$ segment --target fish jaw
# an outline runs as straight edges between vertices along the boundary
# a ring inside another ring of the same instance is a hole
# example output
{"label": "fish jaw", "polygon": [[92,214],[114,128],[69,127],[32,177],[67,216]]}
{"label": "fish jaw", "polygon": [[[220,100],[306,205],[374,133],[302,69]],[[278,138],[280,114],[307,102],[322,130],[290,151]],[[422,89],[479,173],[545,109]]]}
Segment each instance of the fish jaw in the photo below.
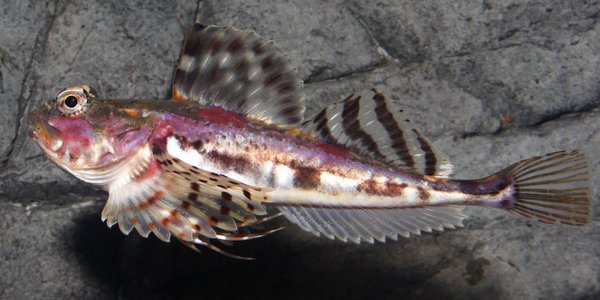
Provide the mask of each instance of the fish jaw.
{"label": "fish jaw", "polygon": [[71,113],[65,113],[65,108],[61,109],[60,95],[71,90],[87,91],[87,86],[66,88],[57,98],[42,105],[30,113],[28,135],[55,164],[84,181],[104,187],[109,183],[90,180],[92,172],[101,173],[136,154],[147,142],[153,127],[153,119],[156,115],[153,110],[143,110],[150,106],[146,101],[132,101],[124,103],[120,101],[95,101],[95,94],[86,94],[88,98],[85,107]]}

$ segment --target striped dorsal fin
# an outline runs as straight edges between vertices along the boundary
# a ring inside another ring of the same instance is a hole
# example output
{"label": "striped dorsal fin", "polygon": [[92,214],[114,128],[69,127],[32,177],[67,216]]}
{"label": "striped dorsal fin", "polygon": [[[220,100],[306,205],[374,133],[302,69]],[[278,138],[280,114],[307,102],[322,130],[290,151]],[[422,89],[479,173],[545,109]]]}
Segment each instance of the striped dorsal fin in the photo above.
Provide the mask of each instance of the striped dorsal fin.
{"label": "striped dorsal fin", "polygon": [[229,27],[204,26],[196,23],[188,31],[184,45],[172,83],[172,98],[176,101],[195,101],[203,105],[220,107],[261,121],[287,126],[298,125],[303,119],[305,107],[302,89],[303,83],[296,71],[290,64],[287,55],[271,42],[260,37],[252,31],[243,31]]}
{"label": "striped dorsal fin", "polygon": [[412,124],[404,115],[397,102],[386,98],[383,94],[374,89],[359,93],[354,93],[341,102],[332,104],[320,112],[311,120],[304,123],[304,127],[306,131],[332,144],[347,148],[360,154],[388,165],[402,171],[416,172],[432,176],[447,177],[451,172],[452,166],[445,157],[435,150],[432,144]]}

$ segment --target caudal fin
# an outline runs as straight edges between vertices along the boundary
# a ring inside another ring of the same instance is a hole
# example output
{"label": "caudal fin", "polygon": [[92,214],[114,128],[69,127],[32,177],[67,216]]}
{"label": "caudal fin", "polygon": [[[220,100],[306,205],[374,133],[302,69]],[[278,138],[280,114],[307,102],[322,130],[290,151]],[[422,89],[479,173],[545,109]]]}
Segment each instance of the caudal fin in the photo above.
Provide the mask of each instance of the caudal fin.
{"label": "caudal fin", "polygon": [[589,185],[589,173],[587,161],[581,150],[557,152],[531,158],[517,163],[503,170],[499,174],[512,177],[515,189],[513,203],[508,209],[509,211],[529,219],[536,219],[541,222],[551,224],[584,225],[589,222],[591,214],[591,201]]}

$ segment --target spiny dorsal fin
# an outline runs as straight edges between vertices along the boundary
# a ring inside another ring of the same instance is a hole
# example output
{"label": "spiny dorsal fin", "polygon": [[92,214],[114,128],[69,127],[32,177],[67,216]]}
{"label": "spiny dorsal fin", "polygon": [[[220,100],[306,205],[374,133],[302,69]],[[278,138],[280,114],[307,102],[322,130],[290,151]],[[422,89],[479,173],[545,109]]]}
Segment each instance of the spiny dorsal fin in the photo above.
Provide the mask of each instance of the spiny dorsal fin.
{"label": "spiny dorsal fin", "polygon": [[273,44],[251,31],[243,31],[229,27],[204,26],[196,24],[189,29],[172,84],[172,98],[177,101],[196,101],[203,105],[213,105],[270,123],[275,123],[285,126],[296,125],[302,122],[305,108],[302,90],[303,84],[296,71],[289,63],[287,55]]}
{"label": "spiny dorsal fin", "polygon": [[325,208],[293,206],[278,207],[290,221],[298,225],[304,230],[312,233],[318,236],[322,234],[330,239],[337,239],[344,242],[352,242],[357,244],[364,241],[372,244],[376,240],[384,243],[386,239],[397,240],[398,235],[409,238],[410,234],[418,235],[422,232],[443,231],[444,228],[453,229],[457,227],[461,227],[464,216],[458,207],[428,207],[397,209]]}
{"label": "spiny dorsal fin", "polygon": [[451,173],[452,166],[410,122],[403,114],[397,102],[386,98],[383,94],[374,89],[360,93],[352,94],[343,101],[329,106],[316,115],[313,119],[303,123],[306,131],[315,135],[330,143],[350,149],[360,154],[387,164],[400,170],[416,172],[427,175],[446,177]]}

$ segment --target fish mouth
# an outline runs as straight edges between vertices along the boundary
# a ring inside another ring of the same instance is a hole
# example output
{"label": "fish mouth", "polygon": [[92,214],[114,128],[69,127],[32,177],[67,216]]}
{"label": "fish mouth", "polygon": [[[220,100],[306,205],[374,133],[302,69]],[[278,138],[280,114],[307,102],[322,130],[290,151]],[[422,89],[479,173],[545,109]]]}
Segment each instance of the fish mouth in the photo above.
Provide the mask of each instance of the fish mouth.
{"label": "fish mouth", "polygon": [[55,147],[52,147],[57,144],[57,130],[51,126],[46,122],[44,117],[37,111],[33,111],[30,115],[30,123],[27,132],[29,137],[33,140],[39,144],[45,149],[49,150]]}

